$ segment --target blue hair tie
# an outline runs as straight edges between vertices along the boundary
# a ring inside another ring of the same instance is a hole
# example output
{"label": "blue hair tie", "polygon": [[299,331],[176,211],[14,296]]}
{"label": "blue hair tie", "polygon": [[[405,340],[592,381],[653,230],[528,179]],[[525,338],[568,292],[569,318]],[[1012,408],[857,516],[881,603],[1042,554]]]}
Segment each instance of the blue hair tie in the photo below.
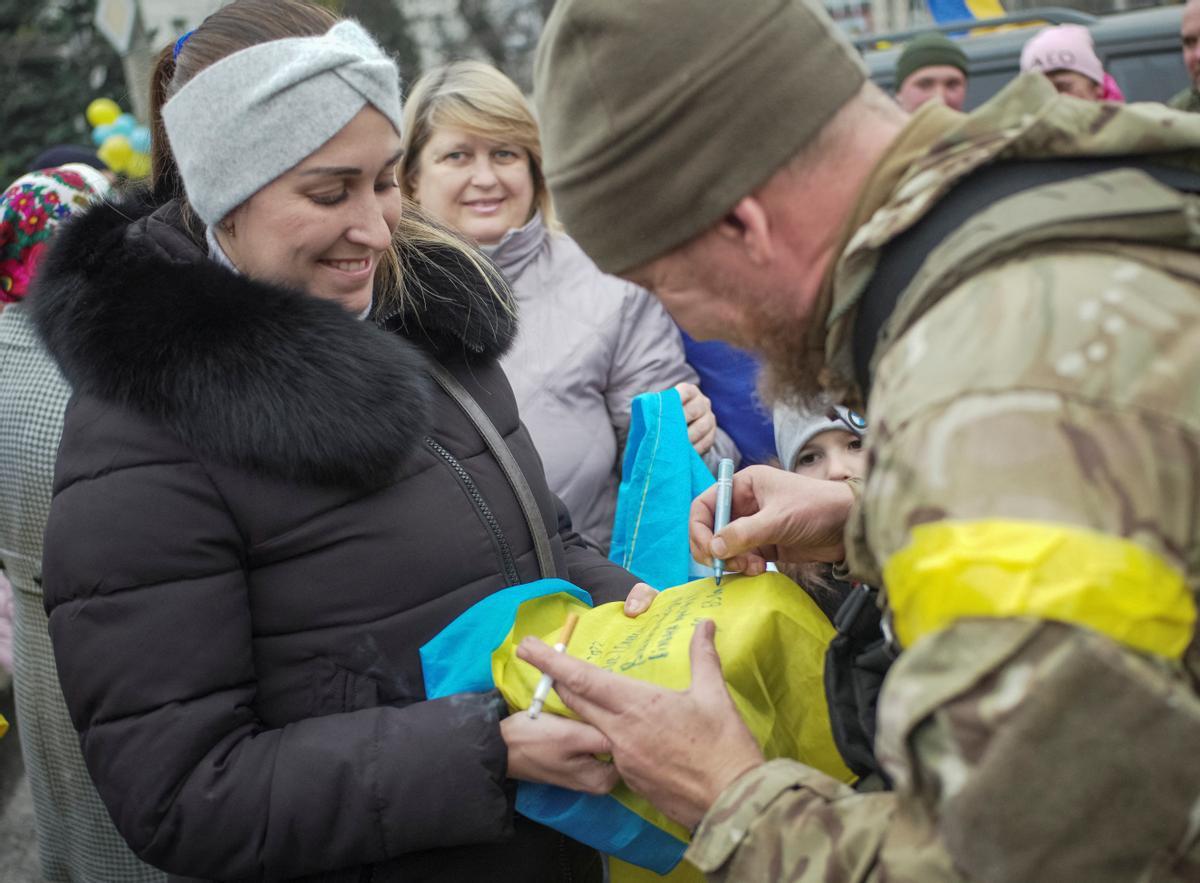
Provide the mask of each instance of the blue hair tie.
{"label": "blue hair tie", "polygon": [[190,30],[184,34],[175,42],[173,50],[173,60],[177,60],[178,57],[183,47],[194,32],[194,30]]}

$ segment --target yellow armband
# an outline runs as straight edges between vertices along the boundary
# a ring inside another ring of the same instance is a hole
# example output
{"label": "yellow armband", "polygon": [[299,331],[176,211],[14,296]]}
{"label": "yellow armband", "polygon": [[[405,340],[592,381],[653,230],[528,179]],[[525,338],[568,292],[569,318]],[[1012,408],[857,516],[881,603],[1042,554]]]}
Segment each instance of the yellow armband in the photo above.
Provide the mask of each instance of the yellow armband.
{"label": "yellow armband", "polygon": [[1181,658],[1192,638],[1197,615],[1196,602],[1182,575],[1159,556],[1134,542],[1101,532],[1051,523],[1011,520],[939,521],[914,527],[909,545],[891,557],[883,569],[896,637],[906,647],[964,617],[1031,617],[1059,621],[1098,631],[1134,649],[1171,659]]}

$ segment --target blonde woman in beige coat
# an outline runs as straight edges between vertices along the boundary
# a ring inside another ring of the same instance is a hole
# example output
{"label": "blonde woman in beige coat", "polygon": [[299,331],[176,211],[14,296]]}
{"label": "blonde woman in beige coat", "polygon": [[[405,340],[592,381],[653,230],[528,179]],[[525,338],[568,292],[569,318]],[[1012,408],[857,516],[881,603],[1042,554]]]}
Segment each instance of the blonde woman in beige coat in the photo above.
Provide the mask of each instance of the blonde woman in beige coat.
{"label": "blonde woman in beige coat", "polygon": [[602,272],[558,226],[542,173],[538,128],[531,109],[518,87],[498,70],[479,62],[463,61],[431,71],[419,80],[406,103],[402,187],[426,212],[480,246],[502,270],[518,301],[520,327],[516,341],[501,362],[516,394],[520,412],[543,459],[550,487],[566,503],[576,529],[588,542],[608,552],[631,400],[640,393],[677,388],[683,403],[691,443],[712,467],[722,456],[738,457],[733,441],[718,427],[710,402],[697,385],[698,375],[686,362],[679,330],[657,301],[645,290]]}

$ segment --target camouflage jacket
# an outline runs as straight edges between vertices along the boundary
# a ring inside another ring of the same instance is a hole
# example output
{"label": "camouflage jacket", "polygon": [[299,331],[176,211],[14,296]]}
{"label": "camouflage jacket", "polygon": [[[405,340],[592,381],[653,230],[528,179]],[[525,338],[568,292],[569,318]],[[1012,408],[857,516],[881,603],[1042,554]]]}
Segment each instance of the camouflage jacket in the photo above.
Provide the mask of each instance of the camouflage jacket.
{"label": "camouflage jacket", "polygon": [[[1200,711],[1196,605],[1200,574],[1200,199],[1164,187],[1138,171],[1121,170],[1036,188],[983,209],[930,253],[884,328],[873,362],[870,472],[846,541],[859,576],[887,585],[887,613],[904,652],[889,674],[880,699],[877,756],[896,784],[894,793],[857,793],[796,762],[777,759],[742,777],[719,798],[698,829],[687,857],[717,881],[1169,881],[1200,880]],[[918,221],[958,178],[995,159],[1152,154],[1158,162],[1200,168],[1200,120],[1154,105],[1090,104],[1059,96],[1037,75],[1020,79],[969,117],[935,107],[918,111],[868,185],[861,218],[830,278],[825,342],[829,382],[853,394],[850,340],[856,305],[883,245]]]}
{"label": "camouflage jacket", "polygon": [[1188,87],[1175,94],[1167,103],[1170,108],[1191,112],[1200,112],[1200,94],[1195,87]]}

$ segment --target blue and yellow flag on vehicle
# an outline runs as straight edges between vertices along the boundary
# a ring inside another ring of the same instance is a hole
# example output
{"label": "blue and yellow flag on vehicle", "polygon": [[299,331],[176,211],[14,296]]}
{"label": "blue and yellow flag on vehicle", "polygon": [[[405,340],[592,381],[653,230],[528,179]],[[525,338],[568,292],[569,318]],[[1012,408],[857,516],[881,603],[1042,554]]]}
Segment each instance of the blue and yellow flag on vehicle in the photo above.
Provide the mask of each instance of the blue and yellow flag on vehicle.
{"label": "blue and yellow flag on vehicle", "polygon": [[999,0],[928,0],[928,8],[934,20],[938,24],[962,21],[979,20],[994,18],[1004,16],[1006,12]]}

